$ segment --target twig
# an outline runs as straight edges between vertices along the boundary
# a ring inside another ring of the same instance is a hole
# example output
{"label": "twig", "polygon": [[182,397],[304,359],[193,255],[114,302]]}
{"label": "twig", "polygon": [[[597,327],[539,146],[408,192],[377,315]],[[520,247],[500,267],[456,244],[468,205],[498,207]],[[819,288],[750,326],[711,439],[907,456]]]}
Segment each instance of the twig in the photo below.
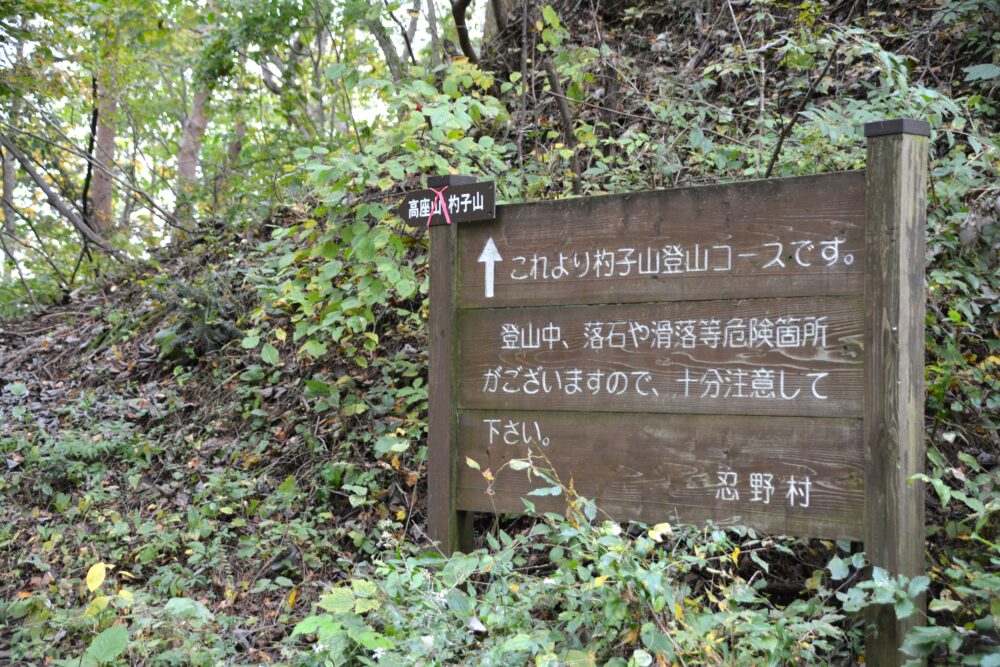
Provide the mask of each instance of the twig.
{"label": "twig", "polygon": [[23,273],[20,263],[9,248],[6,242],[6,233],[0,235],[0,245],[8,258],[13,262],[21,283],[28,295],[34,307],[38,309],[39,305],[34,294]]}
{"label": "twig", "polygon": [[[613,109],[592,103],[563,96],[567,101],[571,102],[599,110],[610,112],[622,116],[652,123],[667,125],[671,125],[671,122],[650,116],[639,115]],[[725,140],[747,148],[752,148],[752,146],[738,139],[720,133],[709,128],[702,127],[701,129],[704,133],[711,134]],[[550,95],[559,96],[552,91],[544,91]]]}
{"label": "twig", "polygon": [[[413,65],[416,66],[417,62],[414,55],[411,43],[411,30],[407,29],[402,23],[388,7],[388,2],[385,2],[387,11],[390,17],[393,21],[398,26],[403,37],[407,53]],[[411,26],[415,29],[416,20],[415,18],[411,20]]]}
{"label": "twig", "polygon": [[574,132],[574,122],[562,88],[556,68],[550,58],[545,58],[543,64],[548,77],[549,83],[556,100],[564,130],[564,139],[569,149],[573,151],[571,166],[574,173],[572,181],[574,195],[582,195],[577,150],[576,152],[577,142]]}
{"label": "twig", "polygon": [[[785,141],[798,120],[799,115],[811,97],[817,85],[825,76],[836,59],[841,45],[837,43],[834,48],[822,71],[810,84],[809,88],[800,100],[787,125],[783,127],[777,143],[766,168],[764,178],[770,177]],[[844,25],[849,25],[858,3],[854,3]]]}
{"label": "twig", "polygon": [[832,65],[839,51],[839,43],[834,49],[829,59],[817,78],[812,81],[807,91],[802,97],[799,102],[787,124],[783,127],[777,143],[765,170],[764,178],[769,178],[773,170],[781,150],[785,141],[790,134],[792,129],[795,125],[802,110],[811,97],[817,83],[823,79]]}

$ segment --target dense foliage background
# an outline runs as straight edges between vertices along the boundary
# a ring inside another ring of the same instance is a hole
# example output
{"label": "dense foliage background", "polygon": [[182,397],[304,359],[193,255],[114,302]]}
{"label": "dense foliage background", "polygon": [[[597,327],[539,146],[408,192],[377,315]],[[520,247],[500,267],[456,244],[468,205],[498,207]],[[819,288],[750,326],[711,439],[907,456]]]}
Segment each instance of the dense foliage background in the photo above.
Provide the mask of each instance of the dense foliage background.
{"label": "dense foliage background", "polygon": [[[0,145],[3,161],[0,299],[0,517],[0,662],[35,664],[852,664],[863,657],[862,609],[883,602],[921,619],[903,648],[936,664],[1000,665],[1000,550],[997,524],[1000,444],[1000,181],[1000,12],[995,0],[778,3],[766,0],[531,1],[187,0],[73,2],[27,0],[0,3]],[[427,243],[425,233],[403,228],[391,210],[400,193],[441,172],[495,179],[502,201],[520,201],[864,168],[863,122],[891,117],[924,118],[932,125],[927,258],[927,574],[908,581],[868,570],[859,544],[799,540],[716,526],[621,526],[567,488],[568,514],[481,519],[477,552],[444,560],[425,535]]]}

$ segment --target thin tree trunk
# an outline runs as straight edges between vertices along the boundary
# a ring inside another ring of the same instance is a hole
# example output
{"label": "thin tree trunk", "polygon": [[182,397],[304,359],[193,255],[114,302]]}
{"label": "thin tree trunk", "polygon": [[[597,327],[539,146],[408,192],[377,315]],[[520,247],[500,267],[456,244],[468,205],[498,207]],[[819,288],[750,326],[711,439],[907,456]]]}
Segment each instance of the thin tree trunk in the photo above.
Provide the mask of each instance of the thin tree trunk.
{"label": "thin tree trunk", "polygon": [[453,17],[455,24],[460,47],[463,53],[471,63],[478,64],[478,58],[470,39],[466,18],[466,11],[472,0],[452,0],[451,4]]}
{"label": "thin tree trunk", "polygon": [[426,4],[427,10],[427,16],[431,42],[432,46],[431,51],[431,68],[435,67],[440,64],[443,52],[438,32],[437,19],[435,5],[435,0],[427,0]]}
{"label": "thin tree trunk", "polygon": [[399,83],[403,77],[403,67],[402,62],[388,33],[379,18],[371,19],[366,18],[363,22],[375,38],[381,49],[385,57],[387,66],[394,82]]}
{"label": "thin tree trunk", "polygon": [[186,120],[178,154],[176,191],[178,200],[175,216],[182,222],[189,222],[193,216],[191,201],[193,191],[196,185],[200,151],[208,121],[207,110],[211,97],[211,90],[207,87],[196,91],[190,112]]}
{"label": "thin tree trunk", "polygon": [[242,150],[244,140],[246,132],[246,120],[241,108],[237,113],[235,119],[234,136],[227,149],[225,162],[222,166],[215,181],[213,197],[216,208],[218,208],[220,197],[228,187],[230,175]]}
{"label": "thin tree trunk", "polygon": [[[12,205],[17,174],[15,160],[6,150],[2,154],[2,200],[3,224],[5,233],[12,237],[15,236],[15,215]],[[6,261],[2,261],[2,271],[0,271],[0,279],[6,281],[10,274],[10,267],[15,264],[15,259],[12,255],[8,255],[5,248]]]}
{"label": "thin tree trunk", "polygon": [[91,188],[92,213],[91,220],[95,230],[107,239],[113,227],[113,205],[114,183],[113,171],[114,167],[116,130],[115,121],[117,103],[115,86],[109,84],[113,77],[107,76],[99,83],[98,109],[94,158],[97,169],[94,170]]}

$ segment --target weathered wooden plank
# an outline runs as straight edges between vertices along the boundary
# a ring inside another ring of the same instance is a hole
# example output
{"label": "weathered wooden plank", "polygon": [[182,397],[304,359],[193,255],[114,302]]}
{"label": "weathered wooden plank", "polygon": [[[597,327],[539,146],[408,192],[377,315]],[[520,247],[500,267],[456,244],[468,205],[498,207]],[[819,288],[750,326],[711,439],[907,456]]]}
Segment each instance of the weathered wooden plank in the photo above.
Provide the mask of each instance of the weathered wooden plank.
{"label": "weathered wooden plank", "polygon": [[[864,176],[860,171],[828,175],[690,188],[498,207],[496,222],[465,224],[458,244],[459,308],[794,296],[862,294],[863,290],[864,250]],[[479,261],[489,238],[493,238],[501,260],[487,263]],[[486,297],[486,274],[495,271],[494,296]]]}
{"label": "weathered wooden plank", "polygon": [[597,306],[535,307],[512,309],[477,309],[458,311],[459,405],[466,408],[590,410],[663,413],[772,414],[861,417],[863,305],[859,297],[805,298],[653,303]]}
{"label": "weathered wooden plank", "polygon": [[[865,126],[869,138],[867,161],[868,218],[867,251],[869,262],[865,286],[866,328],[865,434],[867,482],[865,549],[871,562],[893,573],[914,577],[924,572],[924,508],[923,485],[909,479],[924,468],[923,412],[924,396],[924,320],[925,314],[924,263],[927,169],[929,125],[922,122],[897,120]],[[899,648],[907,631],[920,621],[918,613],[899,622],[891,605],[872,610],[867,619],[873,628],[866,641],[866,664],[879,666],[900,665],[906,661]]]}
{"label": "weathered wooden plank", "polygon": [[438,226],[430,231],[430,260],[433,267],[430,278],[430,292],[431,312],[428,330],[430,362],[429,382],[428,457],[428,531],[432,540],[437,541],[443,552],[450,553],[469,540],[468,522],[458,515],[455,505],[454,470],[456,403],[452,377],[455,366],[455,266],[456,228],[452,226]]}
{"label": "weathered wooden plank", "polygon": [[[619,520],[741,523],[770,532],[839,539],[860,539],[863,529],[864,480],[861,420],[715,416],[461,410],[458,425],[458,506],[467,510],[495,512],[523,512],[522,497],[526,497],[543,510],[562,511],[565,499],[526,496],[530,490],[549,484],[502,466],[512,458],[525,458],[529,449],[549,460],[565,485],[571,483],[581,495],[595,499],[598,507]],[[468,456],[496,477],[490,494],[483,474],[461,463]],[[793,499],[787,494],[794,480],[797,491]],[[809,498],[803,498],[807,477]]]}

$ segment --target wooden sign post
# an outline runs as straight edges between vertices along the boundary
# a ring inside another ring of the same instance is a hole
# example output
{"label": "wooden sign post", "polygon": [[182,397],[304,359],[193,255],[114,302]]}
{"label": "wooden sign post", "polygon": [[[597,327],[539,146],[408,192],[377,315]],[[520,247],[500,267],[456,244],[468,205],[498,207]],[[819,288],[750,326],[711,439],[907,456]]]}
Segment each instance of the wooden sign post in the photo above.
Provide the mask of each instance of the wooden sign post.
{"label": "wooden sign post", "polygon": [[[564,480],[618,520],[702,522],[749,525],[770,533],[864,541],[872,563],[912,577],[923,569],[922,489],[909,478],[923,469],[923,247],[928,124],[909,120],[866,125],[869,147],[867,171],[496,207],[496,220],[431,227],[429,531],[445,552],[470,548],[472,512],[520,512],[532,482],[504,465],[531,452],[543,454]],[[904,624],[896,623],[890,607],[874,617],[878,632],[869,636],[869,665],[897,664]],[[560,511],[566,501],[559,497],[531,497],[540,511]],[[483,474],[462,464],[469,457],[494,473],[489,495]]]}
{"label": "wooden sign post", "polygon": [[[893,573],[913,577],[924,573],[924,485],[910,478],[924,469],[925,451],[923,435],[924,393],[925,259],[928,123],[909,120],[893,120],[865,125],[868,142],[866,173],[867,205],[866,255],[869,259],[865,283],[865,459],[867,496],[864,545],[870,562]],[[917,614],[898,622],[890,605],[869,613],[866,641],[866,663],[873,665],[895,665],[903,663],[899,648],[907,631],[920,621]]]}

